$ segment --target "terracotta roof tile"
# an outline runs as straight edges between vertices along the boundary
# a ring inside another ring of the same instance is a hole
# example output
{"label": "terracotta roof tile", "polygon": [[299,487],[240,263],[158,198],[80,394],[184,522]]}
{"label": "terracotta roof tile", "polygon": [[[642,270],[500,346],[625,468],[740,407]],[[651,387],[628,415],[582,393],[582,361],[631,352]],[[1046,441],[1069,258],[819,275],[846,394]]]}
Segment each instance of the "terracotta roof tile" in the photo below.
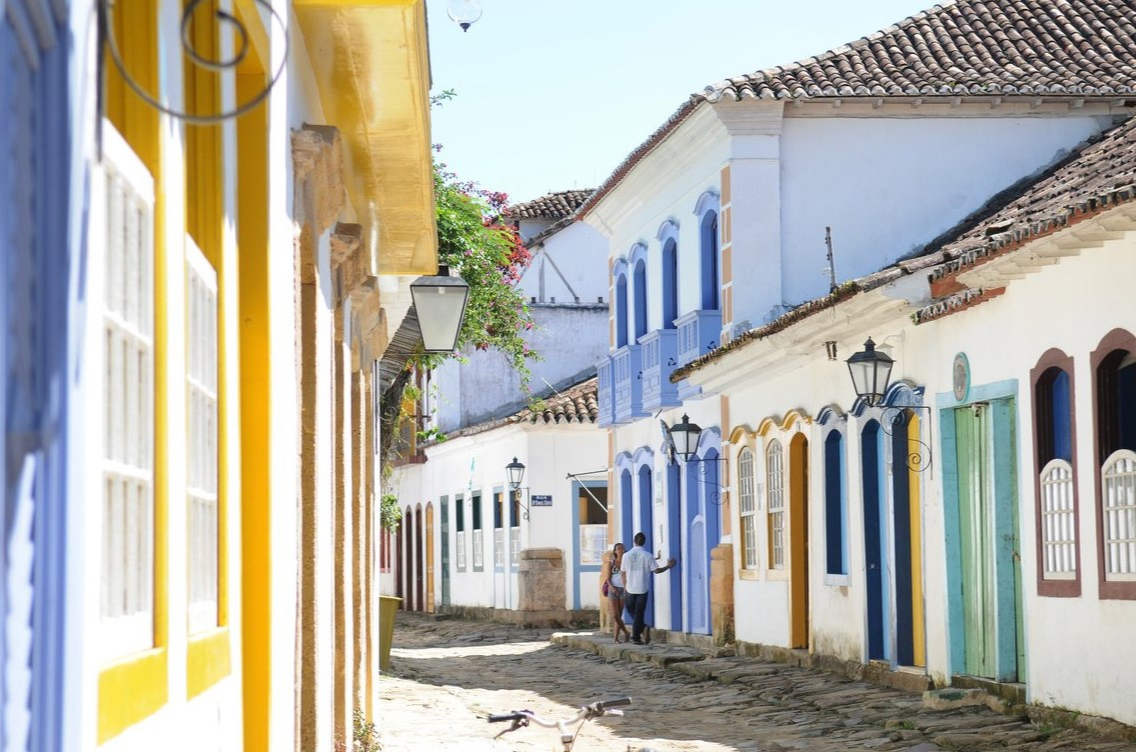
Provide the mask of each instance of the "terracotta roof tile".
{"label": "terracotta roof tile", "polygon": [[956,3],[936,6],[881,31],[815,57],[722,81],[695,95],[711,101],[742,98],[787,99],[826,97],[1033,95],[1131,96],[1134,92],[1134,9],[1132,3],[1113,0],[962,0]]}
{"label": "terracotta roof tile", "polygon": [[598,416],[597,378],[593,378],[546,398],[537,410],[527,408],[518,414],[519,422],[542,423],[595,423]]}
{"label": "terracotta roof tile", "polygon": [[545,196],[526,202],[515,204],[507,208],[502,214],[506,217],[512,219],[562,219],[571,216],[593,192],[592,188],[585,190],[572,190],[549,193]]}
{"label": "terracotta roof tile", "polygon": [[447,432],[447,438],[451,439],[480,434],[498,428],[522,423],[565,424],[595,424],[599,414],[598,397],[598,381],[596,375],[592,377],[543,398],[536,409],[525,407],[518,411]]}
{"label": "terracotta roof tile", "polygon": [[[844,283],[831,295],[805,303],[766,325],[749,331],[672,373],[671,381],[676,382],[720,359],[727,353],[779,332],[817,313],[904,276],[929,270],[934,292],[937,283],[1049,234],[1118,205],[1137,201],[1137,180],[1133,169],[1137,161],[1136,119],[1132,117],[1076,148],[1066,158],[1040,174],[1024,179],[993,197],[986,205],[932,242],[917,255],[864,277]],[[973,289],[961,285],[937,296],[935,301],[915,312],[913,319],[918,325],[979,305],[1002,294],[1005,288]]]}
{"label": "terracotta roof tile", "polygon": [[636,165],[705,102],[747,98],[785,99],[878,97],[981,96],[1134,97],[1135,15],[1132,3],[1119,0],[961,0],[955,4],[938,5],[880,31],[814,57],[721,81],[691,95],[650,137],[626,157],[576,213],[582,216],[618,185]]}
{"label": "terracotta roof tile", "polygon": [[1137,143],[1134,118],[1130,118],[1075,150],[1063,160],[1043,173],[1019,182],[994,197],[982,208],[925,248],[924,257],[944,263],[930,273],[933,288],[950,280],[964,270],[1011,251],[1032,240],[1078,222],[1113,206],[1135,200],[1137,193],[1134,166],[1137,162]]}

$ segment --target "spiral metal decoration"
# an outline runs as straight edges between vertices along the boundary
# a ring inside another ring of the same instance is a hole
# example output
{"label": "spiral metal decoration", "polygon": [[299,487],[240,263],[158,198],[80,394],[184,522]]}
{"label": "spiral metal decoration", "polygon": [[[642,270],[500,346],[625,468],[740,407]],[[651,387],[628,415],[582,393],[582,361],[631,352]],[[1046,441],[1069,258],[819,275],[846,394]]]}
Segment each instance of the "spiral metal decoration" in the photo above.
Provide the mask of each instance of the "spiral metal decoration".
{"label": "spiral metal decoration", "polygon": [[718,482],[717,475],[712,479],[707,478],[711,471],[711,463],[715,464],[716,470],[719,463],[726,463],[726,458],[719,457],[711,458],[697,458],[693,457],[685,462],[690,467],[695,464],[696,481],[711,487],[716,490],[706,492],[705,497],[707,501],[717,506],[723,504],[722,491],[725,487]]}
{"label": "spiral metal decoration", "polygon": [[[126,84],[147,104],[164,114],[195,124],[212,124],[239,117],[257,107],[270,93],[282,74],[288,60],[289,40],[285,23],[272,6],[270,0],[251,0],[258,6],[268,11],[274,23],[278,25],[283,35],[283,52],[278,66],[267,83],[266,87],[255,96],[231,110],[202,114],[177,111],[165,105],[140,86],[127,70],[121,55],[111,22],[115,11],[116,0],[100,0],[100,33],[114,63]],[[184,9],[181,22],[181,41],[184,52],[193,64],[212,71],[219,72],[235,68],[248,56],[250,42],[248,28],[234,15],[218,8],[213,14],[218,23],[232,25],[239,40],[235,53],[229,59],[211,59],[201,54],[195,49],[191,33],[195,11],[205,0],[191,0]]]}
{"label": "spiral metal decoration", "polygon": [[[901,406],[897,405],[881,406],[881,428],[884,433],[891,437],[895,428],[905,429],[908,423],[907,410],[928,410],[930,420],[931,408],[926,406],[914,405]],[[907,441],[919,445],[909,450],[906,460],[907,467],[914,472],[922,472],[931,466],[932,458],[931,447],[922,439],[906,436]]]}

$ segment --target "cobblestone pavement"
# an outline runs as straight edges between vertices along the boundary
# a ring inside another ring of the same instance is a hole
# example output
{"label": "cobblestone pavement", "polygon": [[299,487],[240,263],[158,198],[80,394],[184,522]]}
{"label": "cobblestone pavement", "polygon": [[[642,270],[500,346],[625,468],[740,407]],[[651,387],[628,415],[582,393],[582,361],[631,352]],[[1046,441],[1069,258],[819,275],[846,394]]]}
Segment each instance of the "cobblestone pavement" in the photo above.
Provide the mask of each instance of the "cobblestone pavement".
{"label": "cobblestone pavement", "polygon": [[434,750],[560,750],[556,731],[532,726],[492,741],[505,724],[490,724],[484,719],[490,714],[526,708],[548,718],[568,718],[583,703],[627,694],[634,699],[623,717],[607,717],[584,724],[573,752],[624,752],[646,746],[658,752],[698,752],[807,750],[821,752],[859,749],[914,752],[1007,750],[1017,752],[1132,752],[1135,743],[1078,729],[1047,728],[975,705],[936,711],[925,707],[921,696],[825,673],[752,658],[709,658],[690,648],[672,645],[613,645],[610,635],[523,628],[400,612],[397,619],[390,671],[381,676],[378,723],[383,752]]}

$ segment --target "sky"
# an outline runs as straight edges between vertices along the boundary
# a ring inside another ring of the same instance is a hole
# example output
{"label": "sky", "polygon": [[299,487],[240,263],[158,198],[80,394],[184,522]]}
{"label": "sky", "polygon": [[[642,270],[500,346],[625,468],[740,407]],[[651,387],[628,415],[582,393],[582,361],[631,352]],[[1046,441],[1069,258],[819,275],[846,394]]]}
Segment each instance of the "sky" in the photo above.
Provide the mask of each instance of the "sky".
{"label": "sky", "polygon": [[618,165],[686,102],[689,95],[723,79],[801,60],[866,36],[933,6],[934,0],[590,0],[480,0],[483,16],[465,32],[446,16],[449,0],[427,0],[433,95],[453,89],[456,97],[432,108],[432,141],[442,147],[436,158],[461,179],[473,181],[488,190],[507,192],[512,203],[532,200],[554,191],[597,188]]}

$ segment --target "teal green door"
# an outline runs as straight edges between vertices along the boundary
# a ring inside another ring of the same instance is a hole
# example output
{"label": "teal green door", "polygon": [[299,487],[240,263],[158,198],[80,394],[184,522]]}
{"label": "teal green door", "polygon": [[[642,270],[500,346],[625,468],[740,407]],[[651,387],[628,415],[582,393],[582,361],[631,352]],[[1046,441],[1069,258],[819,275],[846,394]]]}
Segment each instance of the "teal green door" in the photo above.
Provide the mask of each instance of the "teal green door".
{"label": "teal green door", "polygon": [[964,673],[974,676],[994,678],[996,673],[997,635],[996,610],[995,553],[996,549],[991,418],[988,406],[982,403],[955,410],[956,443],[959,478],[959,517],[962,577],[962,596],[964,631]]}

